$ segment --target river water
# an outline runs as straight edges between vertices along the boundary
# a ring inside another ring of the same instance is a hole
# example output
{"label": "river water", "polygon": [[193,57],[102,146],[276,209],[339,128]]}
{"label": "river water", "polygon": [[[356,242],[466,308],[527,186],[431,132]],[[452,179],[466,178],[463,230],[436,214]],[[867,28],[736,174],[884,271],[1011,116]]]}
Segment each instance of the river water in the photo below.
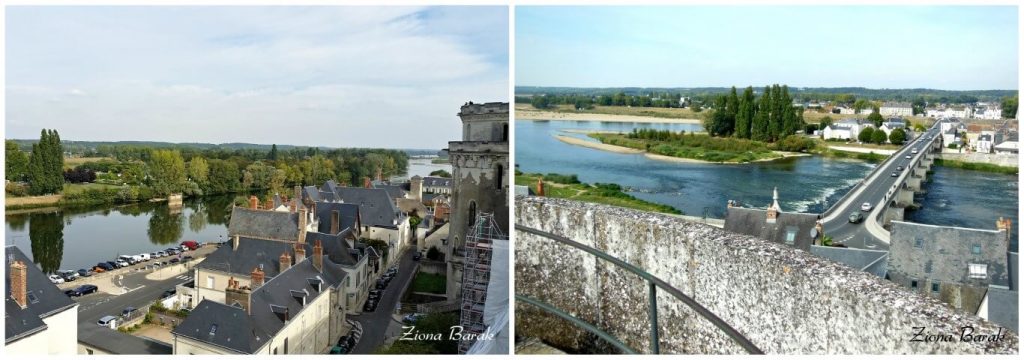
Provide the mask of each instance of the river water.
{"label": "river water", "polygon": [[[641,154],[621,154],[567,144],[554,138],[555,134],[586,138],[583,134],[566,131],[577,129],[608,131],[627,131],[639,127],[678,131],[701,131],[701,126],[694,124],[661,124],[553,121],[515,121],[515,161],[520,172],[577,174],[580,180],[587,183],[608,182],[623,185],[635,197],[653,202],[672,206],[689,215],[724,218],[727,200],[735,200],[747,206],[766,207],[772,200],[772,189],[778,188],[780,204],[784,211],[819,213],[835,202],[871,171],[875,165],[861,160],[828,158],[817,156],[793,158],[770,162],[730,165],[668,162],[650,159]],[[1016,176],[936,167],[934,179],[926,185],[927,194],[917,200],[925,208],[908,214],[908,221],[939,225],[950,225],[994,229],[996,220],[1000,215],[1014,218],[1014,236],[1016,240],[1018,185]],[[1011,248],[1018,248],[1014,239]]]}

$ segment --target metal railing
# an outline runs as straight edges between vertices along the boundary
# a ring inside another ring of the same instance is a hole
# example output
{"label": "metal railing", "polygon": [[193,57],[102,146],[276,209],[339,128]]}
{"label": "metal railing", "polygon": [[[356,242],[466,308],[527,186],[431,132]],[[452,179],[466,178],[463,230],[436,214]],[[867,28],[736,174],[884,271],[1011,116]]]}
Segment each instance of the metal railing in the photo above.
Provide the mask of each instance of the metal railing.
{"label": "metal railing", "polygon": [[[582,250],[639,276],[648,282],[648,316],[650,323],[650,353],[655,354],[660,354],[659,334],[657,316],[657,288],[661,289],[687,305],[699,315],[710,322],[748,352],[752,354],[763,354],[763,352],[748,339],[716,315],[671,285],[634,265],[625,262],[606,253],[567,238],[547,232],[517,224],[514,230],[524,232],[552,240]],[[619,340],[596,327],[559,309],[535,299],[516,294],[517,301],[522,301],[567,320],[608,342],[622,351],[628,353],[638,352],[624,344]]]}

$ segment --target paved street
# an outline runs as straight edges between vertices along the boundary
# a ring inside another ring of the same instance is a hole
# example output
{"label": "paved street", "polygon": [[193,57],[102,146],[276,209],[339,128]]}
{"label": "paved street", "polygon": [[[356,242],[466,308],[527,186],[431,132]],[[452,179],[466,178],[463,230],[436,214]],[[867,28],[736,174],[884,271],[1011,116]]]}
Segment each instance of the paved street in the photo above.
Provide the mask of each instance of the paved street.
{"label": "paved street", "polygon": [[[407,251],[400,257],[398,275],[394,278],[384,292],[381,301],[374,312],[365,313],[355,316],[349,316],[350,319],[360,322],[363,328],[362,337],[352,351],[353,354],[371,354],[384,342],[389,324],[394,321],[392,316],[404,290],[411,282],[415,263],[412,259],[414,251]],[[363,307],[363,303],[357,306]]]}
{"label": "paved street", "polygon": [[[857,194],[842,204],[836,204],[842,207],[836,210],[834,219],[829,219],[824,223],[825,233],[833,237],[834,242],[843,244],[849,247],[876,250],[888,250],[888,243],[876,237],[866,228],[869,214],[864,212],[865,220],[859,223],[853,224],[848,221],[849,214],[860,208],[861,204],[867,202],[877,206],[888,190],[894,185],[897,178],[889,175],[899,166],[906,167],[908,160],[904,156],[912,154],[912,149],[922,149],[924,145],[917,144],[904,147],[891,156],[893,160],[878,165],[883,167],[877,172],[878,176]],[[938,124],[928,130],[922,137],[940,136]],[[873,179],[864,179],[868,181]]]}

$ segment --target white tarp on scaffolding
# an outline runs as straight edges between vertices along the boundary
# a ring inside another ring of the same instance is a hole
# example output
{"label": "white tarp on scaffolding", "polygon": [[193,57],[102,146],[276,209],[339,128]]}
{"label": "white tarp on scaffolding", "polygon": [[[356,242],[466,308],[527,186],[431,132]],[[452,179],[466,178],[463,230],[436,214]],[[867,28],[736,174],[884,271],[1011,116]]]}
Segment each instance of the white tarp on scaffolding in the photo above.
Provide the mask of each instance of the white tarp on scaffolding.
{"label": "white tarp on scaffolding", "polygon": [[486,334],[496,334],[493,340],[477,340],[466,353],[471,354],[509,354],[509,339],[508,335],[509,313],[509,243],[507,239],[493,241],[490,275],[484,307],[484,322],[487,326]]}

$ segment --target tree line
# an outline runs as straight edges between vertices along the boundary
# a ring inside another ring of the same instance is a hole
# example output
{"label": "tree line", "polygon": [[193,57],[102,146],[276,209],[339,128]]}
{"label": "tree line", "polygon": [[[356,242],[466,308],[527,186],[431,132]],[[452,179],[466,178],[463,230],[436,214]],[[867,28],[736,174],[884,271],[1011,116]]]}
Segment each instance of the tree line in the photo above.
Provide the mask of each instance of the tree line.
{"label": "tree line", "polygon": [[723,137],[732,136],[742,139],[748,139],[765,142],[774,142],[803,129],[803,109],[792,106],[792,99],[787,85],[776,85],[766,86],[760,98],[755,96],[753,88],[749,86],[744,90],[742,96],[738,95],[734,86],[728,95],[717,96],[711,107],[712,111],[711,115],[705,118],[704,127],[710,135]]}

